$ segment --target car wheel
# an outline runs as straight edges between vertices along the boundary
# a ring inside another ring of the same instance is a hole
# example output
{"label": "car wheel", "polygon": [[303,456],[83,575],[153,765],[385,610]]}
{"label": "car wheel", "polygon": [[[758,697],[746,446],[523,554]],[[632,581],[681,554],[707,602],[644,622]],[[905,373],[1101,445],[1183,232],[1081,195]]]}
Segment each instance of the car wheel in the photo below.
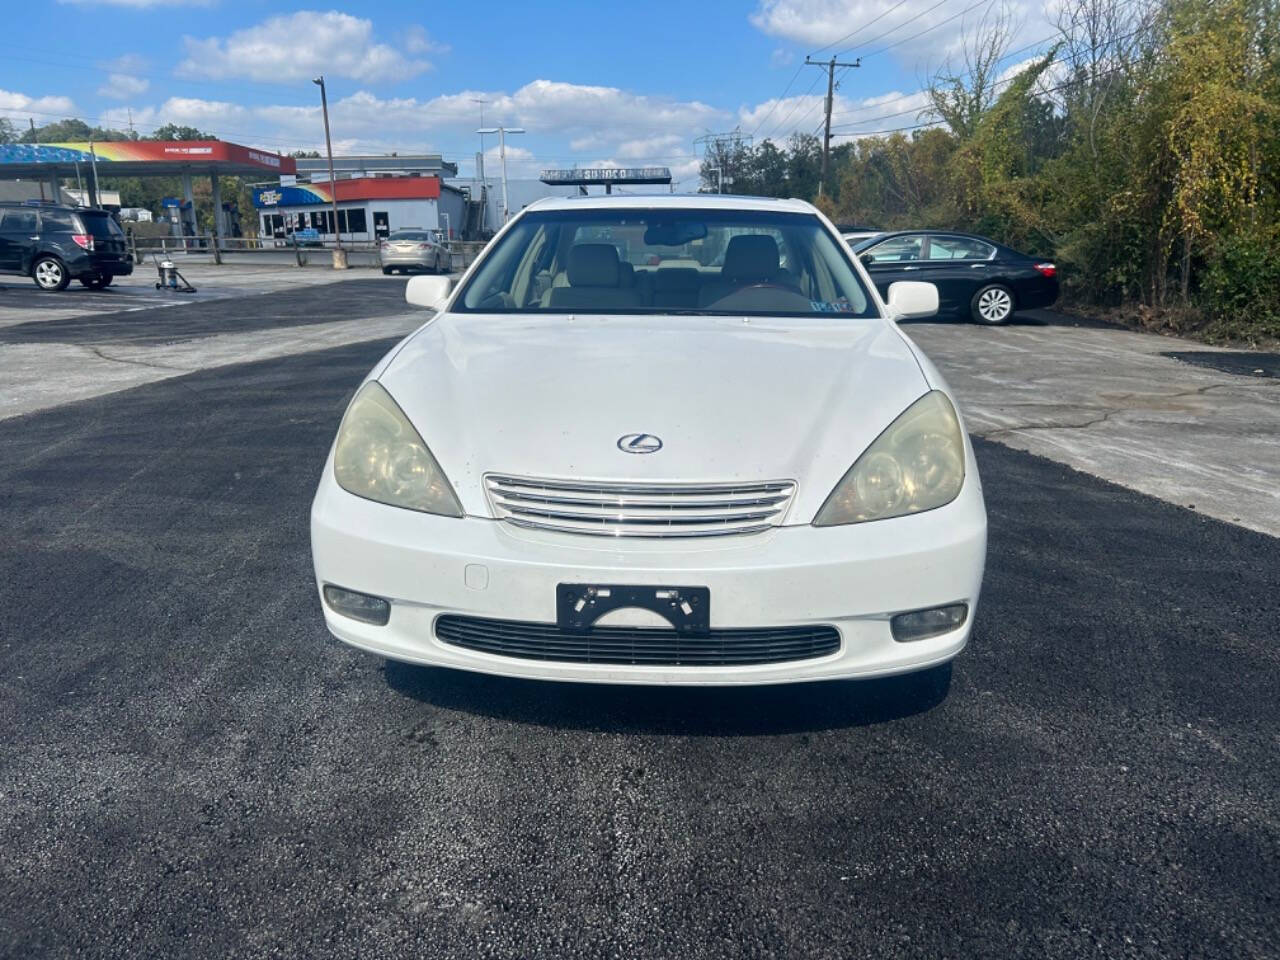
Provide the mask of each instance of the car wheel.
{"label": "car wheel", "polygon": [[65,290],[70,281],[70,277],[65,267],[57,257],[45,256],[37,259],[32,268],[32,276],[36,283],[42,290],[57,291]]}
{"label": "car wheel", "polygon": [[391,275],[393,272],[392,268],[388,267],[383,267],[381,272],[385,275]]}
{"label": "car wheel", "polygon": [[983,287],[975,294],[971,302],[971,316],[975,322],[988,325],[997,325],[1006,323],[1012,316],[1014,311],[1014,301],[1012,291],[1000,284],[992,284]]}
{"label": "car wheel", "polygon": [[111,285],[113,278],[109,275],[92,275],[94,276],[80,278],[80,282],[85,286],[94,290],[99,290]]}

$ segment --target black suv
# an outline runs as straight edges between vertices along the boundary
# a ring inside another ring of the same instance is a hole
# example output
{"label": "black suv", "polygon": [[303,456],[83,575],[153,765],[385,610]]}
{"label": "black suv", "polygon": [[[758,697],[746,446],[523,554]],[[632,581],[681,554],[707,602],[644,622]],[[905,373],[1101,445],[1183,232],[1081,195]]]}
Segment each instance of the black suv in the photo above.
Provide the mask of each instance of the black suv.
{"label": "black suv", "polygon": [[133,264],[124,233],[109,211],[93,208],[76,208],[48,203],[30,203],[0,202],[0,272],[28,276],[43,290],[64,290],[73,278],[91,288],[99,289],[110,284],[115,276],[132,274]]}

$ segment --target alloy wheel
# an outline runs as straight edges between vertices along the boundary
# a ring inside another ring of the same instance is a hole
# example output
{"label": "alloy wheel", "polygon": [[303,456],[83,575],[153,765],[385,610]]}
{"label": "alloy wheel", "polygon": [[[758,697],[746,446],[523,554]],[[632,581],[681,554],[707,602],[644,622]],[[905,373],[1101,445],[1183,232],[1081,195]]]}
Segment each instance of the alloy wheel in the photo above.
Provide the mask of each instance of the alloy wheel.
{"label": "alloy wheel", "polygon": [[63,276],[63,269],[55,260],[42,260],[35,268],[35,278],[37,283],[41,288],[51,290],[56,289],[62,284]]}
{"label": "alloy wheel", "polygon": [[1008,319],[1012,312],[1012,299],[1009,293],[1002,288],[990,288],[981,294],[978,301],[978,313],[984,321],[990,323],[1001,323]]}

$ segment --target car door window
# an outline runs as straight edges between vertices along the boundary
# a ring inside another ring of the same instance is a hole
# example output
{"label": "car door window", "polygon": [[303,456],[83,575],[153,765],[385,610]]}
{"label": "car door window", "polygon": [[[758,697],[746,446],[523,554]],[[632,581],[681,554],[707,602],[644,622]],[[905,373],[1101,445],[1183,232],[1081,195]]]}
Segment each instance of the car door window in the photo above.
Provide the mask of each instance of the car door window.
{"label": "car door window", "polygon": [[876,264],[921,260],[924,237],[918,235],[893,237],[865,251],[872,255]]}
{"label": "car door window", "polygon": [[962,260],[985,260],[990,258],[994,252],[994,246],[974,239],[961,237],[930,237],[928,256],[929,261]]}
{"label": "car door window", "polygon": [[54,210],[46,210],[41,213],[41,234],[58,233],[75,233],[79,231],[72,214],[66,212]]}
{"label": "car door window", "polygon": [[11,210],[4,211],[3,219],[0,223],[0,231],[15,236],[21,235],[34,236],[37,232],[38,217],[36,212],[31,210]]}

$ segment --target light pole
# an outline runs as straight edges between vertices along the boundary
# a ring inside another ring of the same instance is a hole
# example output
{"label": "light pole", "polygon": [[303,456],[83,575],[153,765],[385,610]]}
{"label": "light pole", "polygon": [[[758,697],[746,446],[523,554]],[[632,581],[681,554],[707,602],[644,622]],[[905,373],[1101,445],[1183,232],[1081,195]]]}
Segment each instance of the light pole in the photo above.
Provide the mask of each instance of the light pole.
{"label": "light pole", "polygon": [[320,86],[326,141],[332,209],[334,222],[335,248],[333,252],[333,269],[345,269],[347,265],[346,251],[342,248],[339,224],[336,191],[336,180],[334,170],[329,121],[327,109],[327,97],[324,77],[322,75],[313,79],[313,83]]}
{"label": "light pole", "polygon": [[500,125],[496,127],[482,128],[476,131],[480,134],[498,133],[500,137],[500,153],[502,168],[503,196],[503,225],[509,220],[509,205],[507,172],[505,154],[505,137],[506,133],[521,134],[526,132],[522,127],[508,128]]}
{"label": "light pole", "polygon": [[717,176],[717,193],[722,194],[723,192],[723,169],[718,166],[708,167],[709,171],[714,171]]}
{"label": "light pole", "polygon": [[[484,134],[480,133],[480,150],[476,158],[476,172],[479,183],[479,194],[483,201],[481,208],[481,219],[479,232],[483,234],[487,229],[487,213],[488,205],[486,197],[487,193],[487,182],[484,171]],[[481,128],[484,129],[484,107],[489,101],[484,98],[478,98],[472,97],[470,101],[479,105],[480,119]]]}

